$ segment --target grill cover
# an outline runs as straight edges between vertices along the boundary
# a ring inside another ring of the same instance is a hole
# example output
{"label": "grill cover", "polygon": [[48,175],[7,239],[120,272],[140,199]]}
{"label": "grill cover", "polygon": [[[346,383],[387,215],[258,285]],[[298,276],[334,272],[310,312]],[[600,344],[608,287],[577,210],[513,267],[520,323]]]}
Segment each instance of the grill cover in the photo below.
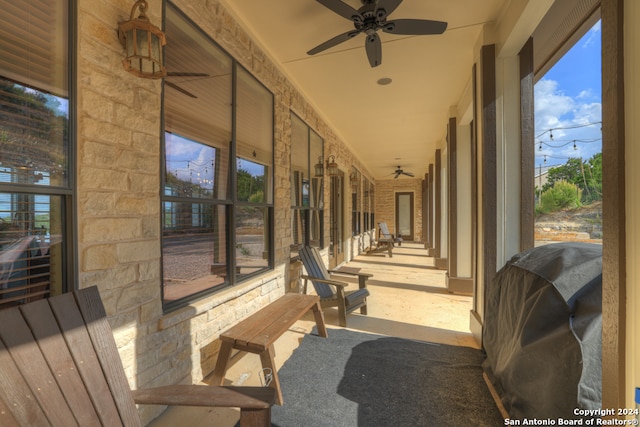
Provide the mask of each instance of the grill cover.
{"label": "grill cover", "polygon": [[601,409],[602,287],[602,245],[570,242],[541,246],[516,254],[497,274],[495,280],[487,291],[486,311],[483,329],[483,343],[487,356],[484,367],[510,416],[515,419],[530,418],[574,418],[574,408]]}

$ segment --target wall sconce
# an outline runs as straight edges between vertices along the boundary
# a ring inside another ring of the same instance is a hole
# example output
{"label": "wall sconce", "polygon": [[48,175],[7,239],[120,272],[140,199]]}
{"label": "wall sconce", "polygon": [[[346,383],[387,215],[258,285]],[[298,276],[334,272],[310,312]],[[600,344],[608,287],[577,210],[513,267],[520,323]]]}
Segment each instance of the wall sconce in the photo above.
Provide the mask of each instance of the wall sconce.
{"label": "wall sconce", "polygon": [[319,156],[318,159],[318,163],[314,165],[315,171],[315,177],[318,178],[322,178],[324,174],[324,168],[322,160],[322,156]]}
{"label": "wall sconce", "polygon": [[335,157],[334,155],[330,155],[327,161],[327,172],[328,176],[338,176],[339,172],[337,163],[335,161]]}
{"label": "wall sconce", "polygon": [[[165,34],[157,27],[150,23],[149,19],[146,15],[148,5],[146,0],[137,0],[132,7],[129,21],[119,23],[119,38],[125,49],[126,57],[122,62],[125,70],[139,77],[153,79],[165,77],[167,73],[162,61],[162,48],[166,43]],[[136,19],[134,16],[136,9],[139,9],[140,14]]]}

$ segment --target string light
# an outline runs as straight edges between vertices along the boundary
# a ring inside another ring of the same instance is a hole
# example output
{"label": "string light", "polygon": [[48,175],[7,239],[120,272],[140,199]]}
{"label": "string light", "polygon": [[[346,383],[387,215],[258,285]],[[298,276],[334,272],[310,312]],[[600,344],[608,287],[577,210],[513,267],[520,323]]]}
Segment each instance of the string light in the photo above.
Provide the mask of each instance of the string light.
{"label": "string light", "polygon": [[600,125],[600,130],[602,130],[602,121],[597,121],[599,122],[592,122],[578,125],[550,128],[542,131],[536,138],[540,138],[545,134],[548,132],[550,135],[550,139],[553,140],[553,131],[564,130],[576,129],[586,127],[597,125]]}

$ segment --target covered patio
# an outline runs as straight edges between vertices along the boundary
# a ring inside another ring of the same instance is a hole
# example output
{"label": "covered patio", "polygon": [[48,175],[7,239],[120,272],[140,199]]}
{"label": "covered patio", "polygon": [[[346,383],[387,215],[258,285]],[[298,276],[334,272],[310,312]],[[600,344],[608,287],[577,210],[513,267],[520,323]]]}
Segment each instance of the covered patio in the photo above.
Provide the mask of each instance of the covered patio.
{"label": "covered patio", "polygon": [[[362,315],[356,312],[348,316],[348,330],[434,343],[480,348],[469,329],[469,313],[472,309],[472,297],[448,293],[446,286],[445,272],[434,267],[435,261],[421,243],[403,243],[401,247],[395,247],[393,259],[383,254],[360,255],[345,265],[375,275],[367,282],[371,295],[368,299],[368,315]],[[179,425],[198,425],[235,426],[239,417],[239,410],[223,409],[171,407],[151,423],[149,427],[167,427]],[[237,352],[232,358],[233,366],[227,371],[225,385],[261,385],[260,373],[262,368],[259,357],[253,354]],[[276,351],[276,364],[280,368],[300,344],[304,335],[310,333],[316,323],[311,315],[299,321],[275,343]],[[337,309],[325,309],[325,319],[330,337],[333,329],[339,328]],[[286,412],[288,395],[284,395],[283,408]],[[464,374],[460,373],[460,383],[465,381]],[[357,282],[351,285],[357,288]],[[347,281],[355,282],[347,277]],[[491,393],[488,387],[486,393]]]}
{"label": "covered patio", "polygon": [[[287,294],[298,292],[303,269],[297,253],[303,246],[316,246],[330,268],[347,266],[371,273],[368,315],[350,314],[348,331],[481,349],[487,310],[487,297],[497,272],[511,257],[535,245],[534,164],[535,155],[534,84],[586,29],[601,19],[602,55],[603,238],[602,243],[602,407],[633,408],[635,387],[640,385],[640,244],[640,223],[635,219],[640,208],[640,119],[639,2],[635,0],[403,0],[284,0],[277,5],[259,0],[40,0],[0,0],[0,262],[0,310],[94,286],[99,290],[130,389],[205,382],[215,367],[222,333]],[[135,52],[118,25],[136,17],[138,5],[166,39],[161,62],[153,63],[154,79],[142,78],[126,55]],[[141,406],[138,412],[142,425],[194,425],[207,421],[234,424],[235,412]],[[277,341],[276,365],[282,367],[312,328],[312,318],[300,321]],[[257,355],[236,356],[226,378],[232,384],[259,384]],[[390,20],[421,19],[448,23],[429,34],[395,34],[385,9]],[[405,241],[389,256],[382,252],[365,255],[375,244],[380,222]],[[310,55],[306,51],[341,32],[344,43]],[[334,309],[327,309],[329,336],[338,323]],[[369,33],[343,33],[366,19]]]}

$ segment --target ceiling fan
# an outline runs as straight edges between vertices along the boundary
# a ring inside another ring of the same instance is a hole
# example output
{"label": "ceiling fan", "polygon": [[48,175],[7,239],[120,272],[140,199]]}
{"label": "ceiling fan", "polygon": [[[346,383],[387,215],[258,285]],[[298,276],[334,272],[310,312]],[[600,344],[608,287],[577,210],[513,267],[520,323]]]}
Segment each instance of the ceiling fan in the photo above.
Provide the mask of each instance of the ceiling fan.
{"label": "ceiling fan", "polygon": [[[204,73],[190,72],[168,72],[166,77],[209,77],[209,74]],[[192,98],[197,98],[197,96],[191,92],[181,87],[176,84],[165,79],[165,84],[170,87]]]}
{"label": "ceiling fan", "polygon": [[447,22],[413,19],[399,19],[387,21],[387,17],[399,6],[402,0],[361,0],[363,6],[357,10],[340,0],[316,0],[320,3],[339,15],[353,22],[355,29],[336,36],[308,51],[307,55],[313,55],[335,46],[352,38],[359,34],[364,32],[366,36],[365,47],[370,66],[375,67],[382,63],[382,50],[381,41],[377,33],[379,29],[387,33],[403,35],[424,35],[441,34],[447,29]]}
{"label": "ceiling fan", "polygon": [[407,172],[402,169],[401,170],[401,166],[398,166],[394,173],[395,173],[394,179],[396,179],[401,175],[405,175],[410,177],[414,177],[415,176],[414,173],[410,172]]}

